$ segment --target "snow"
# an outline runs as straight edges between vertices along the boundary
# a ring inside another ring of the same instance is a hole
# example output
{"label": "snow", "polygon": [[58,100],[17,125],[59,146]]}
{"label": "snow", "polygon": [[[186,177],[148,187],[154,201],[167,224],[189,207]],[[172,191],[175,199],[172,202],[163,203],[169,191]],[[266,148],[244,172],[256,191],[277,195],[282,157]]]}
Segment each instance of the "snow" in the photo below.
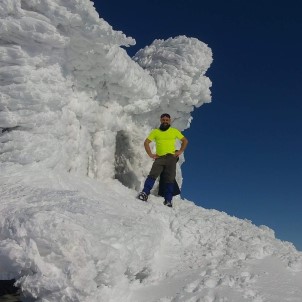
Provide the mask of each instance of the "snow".
{"label": "snow", "polygon": [[264,226],[256,227],[251,222],[238,219],[217,211],[203,209],[186,200],[176,199],[173,210],[163,206],[161,198],[153,196],[147,204],[134,199],[136,192],[113,180],[103,183],[90,178],[63,173],[57,174],[50,171],[41,173],[33,169],[2,177],[1,194],[2,198],[1,211],[3,218],[1,222],[1,272],[18,279],[17,283],[27,295],[50,301],[300,301],[302,296],[302,254],[296,251],[292,244],[275,239],[273,231]]}
{"label": "snow", "polygon": [[[17,279],[16,285],[22,289],[24,301],[98,301],[165,302],[170,301],[239,302],[248,301],[259,302],[302,301],[302,254],[290,243],[278,240],[271,229],[213,210],[204,209],[187,200],[176,198],[172,209],[163,206],[161,198],[152,195],[148,203],[139,202],[135,197],[152,163],[145,154],[142,143],[149,131],[158,125],[159,115],[166,110],[173,116],[173,125],[182,131],[190,125],[193,109],[211,101],[211,82],[205,74],[212,61],[211,49],[201,41],[183,36],[155,41],[130,58],[123,48],[134,44],[135,40],[115,30],[96,13],[92,2],[86,0],[2,0],[0,4],[0,198],[0,279]],[[182,157],[178,166],[178,182],[182,181],[181,171]]]}

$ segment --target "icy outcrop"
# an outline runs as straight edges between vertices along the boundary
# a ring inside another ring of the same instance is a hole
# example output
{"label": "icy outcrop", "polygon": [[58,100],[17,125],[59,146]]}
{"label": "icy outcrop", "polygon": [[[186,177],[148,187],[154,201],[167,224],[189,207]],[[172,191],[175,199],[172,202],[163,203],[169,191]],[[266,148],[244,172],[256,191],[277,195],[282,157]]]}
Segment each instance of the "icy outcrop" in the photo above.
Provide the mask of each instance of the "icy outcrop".
{"label": "icy outcrop", "polygon": [[[162,110],[168,110],[175,119],[175,125],[183,130],[188,124],[193,107],[210,100],[210,81],[203,75],[211,62],[211,50],[199,40],[183,37],[179,37],[165,41],[156,41],[149,47],[154,51],[141,50],[132,60],[121,47],[135,44],[134,39],[125,36],[122,32],[114,31],[108,23],[99,17],[91,1],[33,0],[12,0],[0,2],[0,15],[1,19],[0,32],[1,37],[0,44],[0,161],[7,167],[12,165],[35,166],[65,171],[103,180],[116,177],[129,186],[137,188],[148,170],[150,163],[143,150],[142,143],[150,129],[157,126],[159,116]],[[124,137],[128,142],[127,149],[122,145]],[[146,61],[147,57],[154,57],[151,61]],[[131,174],[131,180],[127,177]]]}
{"label": "icy outcrop", "polygon": [[[166,40],[155,40],[152,44],[137,52],[134,58],[144,69],[148,70],[155,80],[160,100],[160,105],[156,111],[157,116],[162,112],[173,112],[174,125],[182,131],[189,126],[190,115],[194,108],[211,101],[211,94],[209,89],[211,85],[210,79],[204,75],[212,62],[212,53],[210,48],[202,42],[194,38],[189,39],[183,35],[175,38],[170,38]],[[144,120],[148,120],[151,125],[154,117],[145,115]]]}

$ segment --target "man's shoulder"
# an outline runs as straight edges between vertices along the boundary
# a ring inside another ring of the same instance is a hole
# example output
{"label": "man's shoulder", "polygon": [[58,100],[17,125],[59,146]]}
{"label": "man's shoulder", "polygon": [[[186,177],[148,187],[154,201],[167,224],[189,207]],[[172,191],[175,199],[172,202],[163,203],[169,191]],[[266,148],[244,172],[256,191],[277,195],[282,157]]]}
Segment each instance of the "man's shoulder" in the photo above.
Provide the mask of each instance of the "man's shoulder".
{"label": "man's shoulder", "polygon": [[151,130],[150,132],[151,133],[149,134],[154,133],[158,132],[159,129],[157,128],[155,128]]}
{"label": "man's shoulder", "polygon": [[176,132],[182,133],[181,132],[181,131],[176,128],[172,127],[170,127],[171,131]]}
{"label": "man's shoulder", "polygon": [[171,130],[172,130],[173,135],[177,136],[175,137],[178,138],[180,140],[184,138],[184,136],[182,132],[176,128],[172,128]]}
{"label": "man's shoulder", "polygon": [[157,131],[159,129],[154,128],[156,129],[152,129],[149,134],[148,137],[148,139],[153,140],[154,138],[155,135],[156,137]]}

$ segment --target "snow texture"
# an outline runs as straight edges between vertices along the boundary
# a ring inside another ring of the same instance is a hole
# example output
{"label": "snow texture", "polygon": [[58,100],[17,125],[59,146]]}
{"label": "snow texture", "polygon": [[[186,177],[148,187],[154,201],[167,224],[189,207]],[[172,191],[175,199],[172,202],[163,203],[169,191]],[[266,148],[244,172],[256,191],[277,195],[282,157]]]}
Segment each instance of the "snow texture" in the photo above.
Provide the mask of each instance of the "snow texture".
{"label": "snow texture", "polygon": [[[97,14],[90,0],[1,0],[0,5],[0,207],[0,278],[5,279],[15,278],[22,291],[24,301],[121,301],[138,302],[142,301],[235,302],[251,301],[258,302],[302,301],[302,254],[290,243],[282,242],[275,238],[274,232],[265,226],[257,227],[251,223],[214,210],[206,210],[187,200],[175,199],[173,209],[164,207],[160,198],[152,196],[147,204],[134,198],[152,164],[145,154],[142,143],[149,131],[157,126],[161,112],[169,112],[173,118],[173,125],[181,130],[190,126],[193,109],[211,101],[211,82],[205,74],[212,61],[211,49],[201,41],[183,36],[155,41],[130,58],[124,48],[135,44],[135,40],[114,29]],[[182,182],[181,169],[182,157],[178,169],[178,182]]]}

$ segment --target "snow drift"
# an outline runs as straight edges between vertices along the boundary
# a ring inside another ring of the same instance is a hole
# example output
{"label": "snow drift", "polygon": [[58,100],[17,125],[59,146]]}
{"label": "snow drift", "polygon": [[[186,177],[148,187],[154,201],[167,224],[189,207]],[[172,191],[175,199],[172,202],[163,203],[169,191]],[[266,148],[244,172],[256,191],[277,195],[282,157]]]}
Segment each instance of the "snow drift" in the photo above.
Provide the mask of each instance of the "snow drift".
{"label": "snow drift", "polygon": [[[155,41],[130,58],[123,48],[135,44],[134,40],[115,30],[97,14],[91,1],[85,0],[3,0],[0,4],[0,175],[1,188],[0,255],[0,278],[14,278],[28,300],[53,301],[256,301],[301,301],[302,255],[290,244],[275,239],[273,231],[220,213],[199,208],[189,201],[177,199],[173,210],[164,208],[159,198],[153,196],[148,204],[137,202],[134,189],[138,190],[151,165],[143,149],[142,142],[151,128],[157,127],[159,114],[167,110],[173,117],[175,126],[182,130],[189,126],[194,108],[211,101],[210,90],[211,83],[205,74],[212,61],[212,55],[209,47],[196,39],[183,36]],[[283,277],[273,283],[271,279],[281,273]],[[178,176],[181,183],[181,170],[179,166]]]}
{"label": "snow drift", "polygon": [[204,301],[261,302],[300,301],[302,296],[302,256],[291,243],[282,242],[275,239],[273,231],[264,226],[256,227],[251,222],[238,219],[217,211],[203,209],[186,200],[175,199],[173,209],[162,206],[162,198],[152,196],[148,204],[135,200],[135,192],[113,180],[105,184],[93,179],[62,172],[58,173],[43,170],[40,174],[35,170],[19,171],[11,175],[1,177],[0,271],[2,278],[14,278],[26,297],[36,298],[40,301],[127,301],[131,302],[178,301]]}

